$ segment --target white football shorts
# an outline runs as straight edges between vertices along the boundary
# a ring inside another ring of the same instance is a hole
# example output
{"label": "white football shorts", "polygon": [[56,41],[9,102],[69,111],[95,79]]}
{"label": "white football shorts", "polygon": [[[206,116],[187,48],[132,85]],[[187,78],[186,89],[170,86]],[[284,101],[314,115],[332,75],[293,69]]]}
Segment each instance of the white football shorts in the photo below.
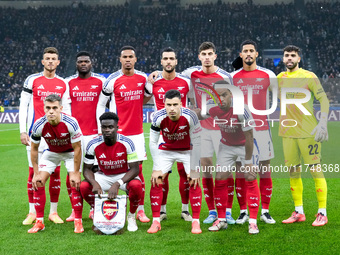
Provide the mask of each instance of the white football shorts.
{"label": "white football shorts", "polygon": [[221,138],[221,131],[219,130],[211,130],[204,128],[203,127],[201,133],[200,131],[201,139],[201,158],[206,158],[204,157],[210,158],[214,156],[214,152],[215,152],[217,156],[218,152],[218,151]]}
{"label": "white football shorts", "polygon": [[146,150],[145,148],[145,144],[144,133],[142,133],[137,135],[125,136],[129,138],[133,141],[137,155],[139,161],[142,161],[147,160]]}

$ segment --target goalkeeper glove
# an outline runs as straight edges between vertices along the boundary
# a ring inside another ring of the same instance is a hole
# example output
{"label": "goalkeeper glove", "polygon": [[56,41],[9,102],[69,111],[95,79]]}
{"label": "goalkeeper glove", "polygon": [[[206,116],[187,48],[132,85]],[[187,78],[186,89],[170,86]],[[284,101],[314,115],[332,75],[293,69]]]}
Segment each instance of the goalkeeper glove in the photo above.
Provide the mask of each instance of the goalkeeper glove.
{"label": "goalkeeper glove", "polygon": [[311,135],[314,135],[315,133],[315,138],[313,139],[317,142],[321,142],[329,140],[328,139],[327,122],[328,118],[328,114],[325,112],[321,112],[321,114],[320,119],[318,124],[313,130],[311,133]]}

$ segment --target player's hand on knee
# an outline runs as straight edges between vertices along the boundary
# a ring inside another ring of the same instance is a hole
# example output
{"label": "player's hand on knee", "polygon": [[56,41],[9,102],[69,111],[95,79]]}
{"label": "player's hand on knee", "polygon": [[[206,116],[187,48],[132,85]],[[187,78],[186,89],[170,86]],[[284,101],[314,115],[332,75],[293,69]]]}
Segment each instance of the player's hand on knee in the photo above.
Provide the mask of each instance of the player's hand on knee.
{"label": "player's hand on knee", "polygon": [[189,184],[191,188],[192,186],[195,190],[198,185],[199,187],[200,179],[201,178],[189,178]]}
{"label": "player's hand on knee", "polygon": [[244,169],[244,174],[247,181],[252,181],[256,179],[257,177],[258,167],[253,165],[254,164],[245,164]]}
{"label": "player's hand on knee", "polygon": [[76,188],[79,192],[81,180],[80,172],[69,172],[70,181],[71,187]]}
{"label": "player's hand on knee", "polygon": [[152,173],[151,180],[152,185],[154,188],[156,184],[158,187],[161,183],[162,185],[163,179],[163,175],[162,171],[158,170],[159,171],[155,170],[157,171],[154,170]]}
{"label": "player's hand on knee", "polygon": [[33,189],[36,191],[38,190],[38,187],[40,187],[38,183],[43,184],[43,181],[41,176],[38,172],[38,174],[35,174],[33,175],[32,184]]}

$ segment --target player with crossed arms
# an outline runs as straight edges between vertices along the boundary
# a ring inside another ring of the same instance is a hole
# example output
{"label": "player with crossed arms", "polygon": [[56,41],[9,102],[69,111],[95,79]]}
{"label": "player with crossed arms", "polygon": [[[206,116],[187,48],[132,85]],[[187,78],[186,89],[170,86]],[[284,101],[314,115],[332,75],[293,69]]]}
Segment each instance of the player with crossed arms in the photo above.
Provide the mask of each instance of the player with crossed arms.
{"label": "player with crossed arms", "polygon": [[[198,88],[202,88],[202,83],[206,84],[206,90],[213,86],[213,83],[220,80],[226,80],[232,85],[232,79],[230,74],[217,66],[214,63],[217,57],[215,45],[211,42],[203,42],[198,49],[198,57],[201,62],[201,66],[194,66],[184,70],[181,74],[189,78],[190,78],[195,96],[196,104],[194,104],[196,108],[194,109],[197,114],[201,111],[203,102],[202,101],[202,94],[207,94]],[[209,216],[202,222],[208,224],[214,222],[217,218],[217,213],[215,208],[213,191],[214,187],[213,175],[209,170],[213,165],[213,155],[218,153],[219,141],[221,137],[219,127],[212,124],[212,117],[201,121],[202,130],[201,139],[201,164],[204,170],[202,173],[202,185],[205,198],[209,211]],[[234,187],[234,182],[233,178],[228,178],[228,191],[233,197]],[[231,217],[231,210],[228,214],[226,211],[226,217],[229,223],[235,223],[235,220]],[[156,76],[157,72],[153,72],[149,77],[149,81],[152,82],[152,78]],[[211,99],[209,95],[207,95],[207,100]]]}
{"label": "player with crossed arms", "polygon": [[[81,146],[82,134],[76,119],[61,112],[62,111],[61,98],[55,94],[51,94],[45,98],[44,105],[45,116],[38,119],[33,125],[31,139],[31,160],[33,165],[34,175],[32,180],[32,184],[34,191],[34,202],[37,215],[37,219],[35,224],[32,228],[28,230],[28,233],[36,233],[45,229],[44,220],[44,210],[46,201],[45,184],[48,179],[56,167],[63,161],[70,177],[72,197],[71,201],[75,212],[74,229],[74,233],[82,233],[84,230],[82,224],[82,215],[83,201],[79,189],[81,180],[80,171],[81,157],[82,159]],[[44,138],[48,146],[48,150],[44,151],[38,163],[38,151],[41,138]]]}
{"label": "player with crossed arms", "polygon": [[[98,128],[96,120],[96,107],[98,103],[99,96],[105,81],[104,77],[91,71],[92,67],[92,59],[90,53],[81,50],[76,56],[76,64],[77,74],[65,79],[69,86],[71,102],[71,108],[72,116],[77,119],[83,134],[82,149],[83,155],[85,155],[87,145],[94,137],[98,135]],[[67,176],[66,184],[69,196],[71,200],[71,192],[69,180],[69,176]],[[65,221],[74,221],[75,214],[72,208],[72,213]],[[93,210],[90,210],[89,218],[93,219]]]}
{"label": "player with crossed arms", "polygon": [[[130,203],[130,210],[127,217],[128,223],[127,230],[133,232],[138,229],[135,217],[135,213],[141,199],[142,194],[142,183],[138,176],[139,171],[138,158],[133,141],[121,134],[117,134],[118,126],[118,117],[115,113],[107,112],[100,116],[102,135],[90,141],[87,147],[84,163],[84,173],[85,181],[82,182],[80,188],[82,196],[90,205],[93,210],[94,206],[94,194],[99,194],[108,193],[108,199],[114,199],[118,194],[119,189],[128,192]],[[96,159],[98,163],[99,171],[93,172],[93,165]]]}
{"label": "player with crossed arms", "polygon": [[110,111],[119,114],[118,133],[125,135],[133,141],[136,147],[136,151],[140,162],[139,167],[139,176],[142,182],[143,188],[143,195],[137,210],[137,219],[143,222],[148,222],[151,220],[145,215],[144,208],[145,185],[142,169],[142,162],[147,159],[145,148],[145,143],[143,129],[143,107],[144,97],[150,97],[150,93],[146,91],[145,86],[147,77],[145,73],[139,71],[134,68],[136,61],[137,63],[136,50],[131,46],[125,46],[121,48],[120,53],[121,70],[118,71],[110,75],[103,86],[103,89],[99,97],[97,108],[97,119],[98,127],[100,127],[99,117],[105,112],[105,105],[111,97],[110,106]]}
{"label": "player with crossed arms", "polygon": [[[189,194],[192,211],[192,228],[191,233],[200,235],[201,231],[199,219],[201,207],[202,193],[199,182],[199,172],[195,171],[199,168],[200,146],[200,136],[201,127],[196,114],[189,109],[182,107],[180,91],[175,90],[168,90],[165,95],[165,108],[155,113],[150,131],[150,149],[154,164],[151,179],[151,188],[150,195],[151,207],[153,215],[153,222],[147,233],[156,233],[161,230],[160,217],[160,212],[163,193],[162,190],[162,183],[175,161],[183,163],[190,187]],[[160,132],[162,132],[164,142],[158,146]]]}
{"label": "player with crossed arms", "polygon": [[[27,155],[29,166],[29,174],[27,183],[27,187],[29,204],[29,213],[23,223],[23,225],[31,225],[36,219],[36,213],[34,204],[33,193],[32,180],[34,172],[31,160],[31,154],[30,137],[32,130],[33,123],[38,119],[44,115],[44,99],[49,95],[54,93],[59,95],[62,98],[63,112],[70,113],[70,105],[69,88],[64,80],[56,74],[56,69],[60,63],[58,50],[53,47],[48,47],[44,49],[42,64],[44,68],[43,72],[31,75],[25,80],[23,90],[21,94],[19,112],[19,117],[20,137],[21,143],[27,146]],[[51,175],[49,184],[50,202],[50,210],[49,219],[55,223],[63,223],[63,220],[58,216],[57,209],[58,202],[60,191],[60,166],[57,166]],[[41,157],[42,152],[48,147],[43,139],[39,148],[39,157]]]}
{"label": "player with crossed arms", "polygon": [[[175,51],[171,48],[166,48],[162,51],[161,58],[161,63],[163,67],[163,71],[156,78],[154,83],[152,85],[149,81],[146,86],[147,90],[151,92],[153,96],[155,109],[156,111],[164,108],[164,97],[166,92],[172,89],[178,90],[181,94],[181,98],[182,106],[185,107],[187,106],[188,96],[191,86],[189,79],[177,73],[175,69],[177,64],[177,60]],[[187,175],[184,168],[183,164],[178,162],[177,165],[178,172],[180,176],[179,185],[179,189],[181,197],[182,203],[182,210],[181,217],[186,221],[192,221],[192,218],[189,212],[189,184],[187,179]],[[161,207],[160,220],[167,219],[166,208],[167,199],[169,188],[169,180],[168,182],[169,175],[166,175],[163,181],[163,198]],[[159,143],[164,142],[161,135]]]}

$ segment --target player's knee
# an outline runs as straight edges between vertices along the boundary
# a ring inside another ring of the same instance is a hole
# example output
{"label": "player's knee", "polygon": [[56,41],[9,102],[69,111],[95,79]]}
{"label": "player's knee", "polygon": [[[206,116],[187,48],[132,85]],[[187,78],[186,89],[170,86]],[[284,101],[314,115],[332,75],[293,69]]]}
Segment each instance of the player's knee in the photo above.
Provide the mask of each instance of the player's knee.
{"label": "player's knee", "polygon": [[137,180],[131,180],[128,185],[128,189],[132,191],[137,191],[137,192],[141,190],[142,189],[142,185],[141,181]]}

